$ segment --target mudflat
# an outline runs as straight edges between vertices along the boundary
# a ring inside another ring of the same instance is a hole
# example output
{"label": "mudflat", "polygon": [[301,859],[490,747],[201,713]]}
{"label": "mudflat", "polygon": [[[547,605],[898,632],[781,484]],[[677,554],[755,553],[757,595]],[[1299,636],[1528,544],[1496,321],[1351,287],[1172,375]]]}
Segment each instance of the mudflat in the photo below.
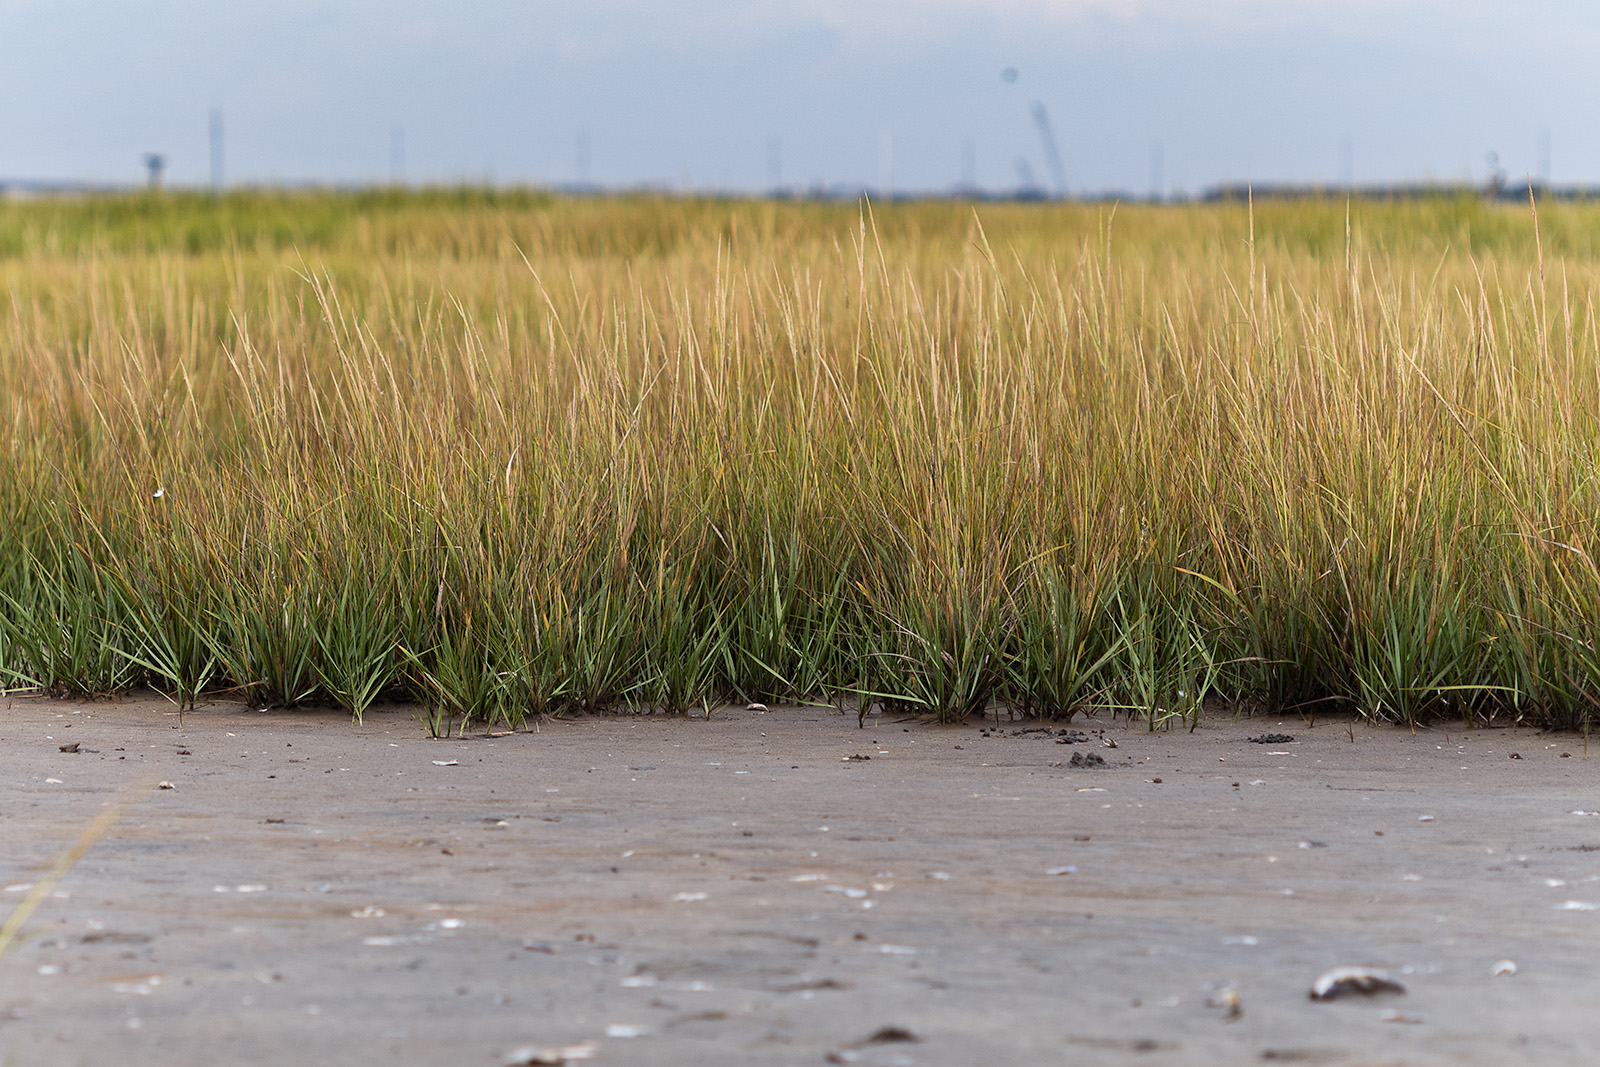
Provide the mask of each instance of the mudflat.
{"label": "mudflat", "polygon": [[[1207,718],[1196,731],[1153,732],[1121,720],[935,726],[797,707],[721,710],[709,720],[618,715],[543,722],[528,733],[431,741],[410,709],[378,709],[357,725],[335,712],[257,712],[222,703],[183,714],[158,699],[77,704],[13,697],[0,718],[1,915],[18,905],[108,802],[124,812],[42,902],[0,965],[0,1060],[9,1065],[286,1063],[495,1065],[513,1061],[648,1064],[1057,1064],[1136,1063],[1591,1064],[1600,1060],[1595,960],[1600,957],[1600,792],[1583,737],[1521,729],[1394,729],[1337,721]],[[1318,974],[1342,964],[1381,967],[1407,991],[1318,1003],[1307,996]]]}

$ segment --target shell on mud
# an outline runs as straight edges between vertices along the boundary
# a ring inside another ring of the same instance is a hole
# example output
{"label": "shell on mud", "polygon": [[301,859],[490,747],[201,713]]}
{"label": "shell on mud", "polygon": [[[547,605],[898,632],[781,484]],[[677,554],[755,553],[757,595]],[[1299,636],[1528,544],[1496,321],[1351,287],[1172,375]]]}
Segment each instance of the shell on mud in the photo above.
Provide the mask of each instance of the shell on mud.
{"label": "shell on mud", "polygon": [[1243,1017],[1242,999],[1235,988],[1230,987],[1222,990],[1214,997],[1207,1000],[1207,1007],[1225,1010],[1224,1022],[1231,1023]]}
{"label": "shell on mud", "polygon": [[1326,971],[1315,980],[1310,992],[1311,1000],[1331,1000],[1352,994],[1373,995],[1384,993],[1404,994],[1405,987],[1390,977],[1386,972],[1373,968],[1354,966],[1342,966]]}
{"label": "shell on mud", "polygon": [[511,1052],[502,1062],[508,1067],[558,1067],[571,1061],[592,1059],[597,1046],[592,1042],[586,1041],[579,1044],[559,1047],[522,1046]]}

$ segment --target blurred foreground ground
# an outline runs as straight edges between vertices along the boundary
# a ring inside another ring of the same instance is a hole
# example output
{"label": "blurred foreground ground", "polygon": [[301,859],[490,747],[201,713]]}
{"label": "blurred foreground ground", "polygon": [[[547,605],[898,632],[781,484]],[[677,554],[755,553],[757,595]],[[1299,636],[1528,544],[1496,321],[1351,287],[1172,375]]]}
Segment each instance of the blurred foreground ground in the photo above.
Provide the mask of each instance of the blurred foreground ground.
{"label": "blurred foreground ground", "polygon": [[[1403,730],[1272,719],[1207,721],[1197,732],[1152,733],[1120,721],[1076,720],[1079,742],[1024,722],[950,727],[848,718],[821,709],[723,710],[710,720],[610,717],[542,723],[538,732],[454,741],[428,741],[410,709],[377,710],[359,726],[332,712],[258,713],[220,704],[183,715],[159,700],[75,704],[15,698],[0,718],[0,915],[11,908],[110,798],[130,797],[128,811],[35,913],[22,942],[0,961],[0,1062],[9,1065],[282,1063],[499,1065],[517,1048],[549,1048],[599,1064],[1053,1064],[1138,1063],[1589,1064],[1600,1058],[1594,962],[1600,941],[1600,798],[1582,736],[1515,730]],[[1342,963],[1384,966],[1409,987],[1405,995],[1314,1004],[1306,993],[1319,972]],[[1073,768],[1074,753],[1104,757],[1106,767]],[[1236,990],[1243,1016],[1229,1022],[1226,989]],[[1292,734],[1292,743],[1251,744],[1261,734]]]}

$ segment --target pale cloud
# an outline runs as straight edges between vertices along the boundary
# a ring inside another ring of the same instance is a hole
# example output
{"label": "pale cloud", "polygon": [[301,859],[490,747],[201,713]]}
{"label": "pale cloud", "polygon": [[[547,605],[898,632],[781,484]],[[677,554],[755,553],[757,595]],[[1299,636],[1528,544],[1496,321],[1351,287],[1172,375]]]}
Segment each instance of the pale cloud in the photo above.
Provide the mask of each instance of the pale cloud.
{"label": "pale cloud", "polygon": [[1037,34],[1070,33],[1078,46],[1116,42],[1187,47],[1254,40],[1269,34],[1300,33],[1349,39],[1388,40],[1416,36],[1435,26],[1455,31],[1505,12],[1489,0],[665,0],[592,0],[589,10],[606,23],[605,12],[660,26],[668,37],[711,35],[765,34],[804,24],[828,26],[846,43],[857,48],[905,45],[934,40],[980,27],[1025,41]]}
{"label": "pale cloud", "polygon": [[979,10],[1016,18],[1061,23],[1095,20],[1127,24],[1153,24],[1177,28],[1235,34],[1300,28],[1357,34],[1413,21],[1420,17],[1465,21],[1491,6],[1481,0],[924,0],[932,5]]}
{"label": "pale cloud", "polygon": [[1010,23],[1056,25],[1079,23],[1142,25],[1233,34],[1301,27],[1359,32],[1364,26],[1381,26],[1427,14],[1461,22],[1486,5],[1470,0],[1166,0],[793,0],[789,2],[751,5],[770,13],[786,8],[792,13],[811,13],[845,25],[870,26],[927,24],[949,16],[976,15]]}

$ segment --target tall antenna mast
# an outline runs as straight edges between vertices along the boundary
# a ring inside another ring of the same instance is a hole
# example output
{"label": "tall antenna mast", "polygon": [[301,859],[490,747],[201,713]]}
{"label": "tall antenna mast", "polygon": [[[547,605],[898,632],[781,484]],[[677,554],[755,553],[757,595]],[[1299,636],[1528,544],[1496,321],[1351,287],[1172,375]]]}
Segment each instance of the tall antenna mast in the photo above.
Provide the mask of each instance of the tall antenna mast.
{"label": "tall antenna mast", "polygon": [[1055,183],[1057,196],[1063,198],[1067,197],[1067,186],[1064,168],[1046,108],[1041,101],[1034,101],[1032,105],[1032,115],[1043,145],[1045,156]]}
{"label": "tall antenna mast", "polygon": [[220,192],[224,185],[224,124],[223,113],[220,108],[213,108],[210,113],[209,130],[211,187],[214,192]]}

